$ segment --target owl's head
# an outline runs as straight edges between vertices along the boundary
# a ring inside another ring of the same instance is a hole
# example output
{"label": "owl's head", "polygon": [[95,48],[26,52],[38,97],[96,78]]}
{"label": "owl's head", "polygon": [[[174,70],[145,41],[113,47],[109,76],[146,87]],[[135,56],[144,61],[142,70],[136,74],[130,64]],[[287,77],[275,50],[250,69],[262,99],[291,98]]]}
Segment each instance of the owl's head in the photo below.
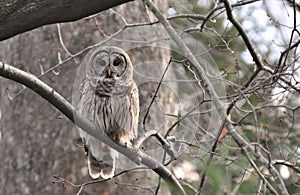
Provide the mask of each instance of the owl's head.
{"label": "owl's head", "polygon": [[132,78],[133,70],[131,61],[129,57],[125,51],[120,48],[111,46],[108,46],[104,47],[100,47],[96,49],[91,53],[86,71],[87,76],[90,77],[97,78],[101,80],[110,80],[108,79],[125,81],[133,79]]}

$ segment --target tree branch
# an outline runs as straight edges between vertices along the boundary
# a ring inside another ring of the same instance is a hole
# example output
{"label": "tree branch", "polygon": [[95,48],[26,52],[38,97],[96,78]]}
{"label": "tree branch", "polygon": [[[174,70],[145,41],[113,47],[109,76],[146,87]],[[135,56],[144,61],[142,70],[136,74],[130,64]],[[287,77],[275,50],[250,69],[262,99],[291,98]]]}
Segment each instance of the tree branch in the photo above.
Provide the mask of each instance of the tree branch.
{"label": "tree branch", "polygon": [[111,1],[91,0],[87,1],[81,0],[20,0],[11,1],[5,0],[0,2],[0,41],[7,39],[16,35],[33,29],[44,25],[63,22],[69,22],[77,20],[81,18],[89,16],[105,10],[132,0],[109,0]]}
{"label": "tree branch", "polygon": [[260,56],[259,55],[256,50],[251,40],[247,35],[247,34],[244,29],[241,25],[233,16],[232,11],[232,7],[230,3],[226,0],[223,1],[226,9],[227,15],[227,16],[229,20],[234,26],[237,29],[239,33],[242,37],[253,59],[258,68],[258,69],[262,69],[263,67],[264,66]]}
{"label": "tree branch", "polygon": [[150,156],[137,149],[130,149],[119,146],[106,136],[104,132],[98,129],[96,125],[88,120],[77,112],[73,106],[58,93],[53,89],[33,75],[23,71],[19,69],[1,62],[0,63],[0,76],[4,77],[8,79],[13,80],[17,82],[26,86],[34,91],[45,99],[64,114],[68,118],[76,125],[109,146],[113,148],[127,157],[137,164],[143,164],[154,171],[164,179],[169,186],[171,190],[175,188],[177,192],[181,194],[185,194],[185,192],[181,185],[172,173],[164,166],[159,162],[154,159]]}
{"label": "tree branch", "polygon": [[145,3],[154,14],[159,20],[171,37],[181,50],[186,58],[190,61],[192,65],[198,73],[201,79],[205,83],[205,87],[212,99],[212,101],[218,113],[223,120],[227,128],[230,135],[234,138],[235,142],[239,145],[242,150],[247,150],[255,156],[257,160],[263,164],[269,171],[273,177],[279,189],[281,194],[288,194],[288,192],[283,181],[278,172],[271,163],[271,162],[262,155],[262,153],[257,150],[251,145],[236,131],[226,113],[225,108],[219,98],[203,68],[187,46],[186,45],[181,38],[159,10],[152,2],[151,0],[144,0]]}

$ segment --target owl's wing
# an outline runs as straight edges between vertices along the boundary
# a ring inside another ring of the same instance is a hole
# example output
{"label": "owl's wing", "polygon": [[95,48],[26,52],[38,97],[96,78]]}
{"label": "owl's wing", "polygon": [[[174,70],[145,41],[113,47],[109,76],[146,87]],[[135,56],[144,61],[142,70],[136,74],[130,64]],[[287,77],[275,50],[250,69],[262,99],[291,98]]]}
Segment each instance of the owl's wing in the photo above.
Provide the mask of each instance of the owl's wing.
{"label": "owl's wing", "polygon": [[133,87],[131,93],[131,105],[130,110],[132,114],[132,124],[134,136],[136,138],[138,134],[138,126],[139,110],[140,112],[139,105],[139,96],[138,89],[135,82],[133,81],[134,82]]}
{"label": "owl's wing", "polygon": [[[87,79],[84,79],[80,86],[80,98],[78,104],[78,110],[80,114],[81,114],[88,119],[88,120],[93,121],[95,109],[94,96],[94,94],[92,90],[90,90],[89,83]],[[85,144],[85,138],[88,134],[84,131],[79,128],[78,130],[79,134]]]}

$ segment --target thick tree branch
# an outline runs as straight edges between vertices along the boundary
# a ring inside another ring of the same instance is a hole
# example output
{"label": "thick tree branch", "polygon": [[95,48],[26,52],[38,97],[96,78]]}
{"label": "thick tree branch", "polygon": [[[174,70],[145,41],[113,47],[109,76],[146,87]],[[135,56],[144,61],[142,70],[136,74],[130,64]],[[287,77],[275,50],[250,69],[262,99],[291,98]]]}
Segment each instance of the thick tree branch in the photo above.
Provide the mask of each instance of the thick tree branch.
{"label": "thick tree branch", "polygon": [[276,183],[279,189],[281,194],[288,194],[288,192],[283,181],[278,172],[268,159],[263,156],[263,154],[245,140],[235,129],[231,123],[229,118],[228,118],[226,113],[225,108],[213,87],[213,86],[205,72],[203,68],[187,46],[186,45],[181,38],[170,24],[159,10],[152,2],[151,0],[144,0],[145,3],[154,14],[159,20],[171,37],[181,50],[185,57],[189,60],[196,70],[199,75],[201,79],[205,84],[206,89],[211,97],[214,105],[218,113],[223,120],[230,134],[242,150],[246,150],[253,154],[256,159],[260,162],[268,169]]}
{"label": "thick tree branch", "polygon": [[0,63],[0,76],[4,77],[8,79],[13,80],[17,82],[26,86],[34,91],[45,99],[58,109],[75,124],[79,127],[84,130],[88,133],[124,155],[133,161],[138,164],[142,163],[143,164],[154,171],[163,178],[170,187],[171,191],[175,189],[178,194],[185,194],[184,190],[178,181],[172,173],[164,166],[159,162],[154,159],[150,156],[137,149],[127,149],[118,145],[108,138],[103,131],[100,131],[95,124],[91,122],[79,114],[72,105],[53,89],[33,75],[23,71],[19,69],[1,62]]}
{"label": "thick tree branch", "polygon": [[33,29],[44,25],[63,22],[68,22],[77,20],[110,8],[133,0],[91,0],[87,1],[81,0],[17,0],[13,1],[9,0],[4,0],[0,2],[0,41],[4,40],[16,35]]}

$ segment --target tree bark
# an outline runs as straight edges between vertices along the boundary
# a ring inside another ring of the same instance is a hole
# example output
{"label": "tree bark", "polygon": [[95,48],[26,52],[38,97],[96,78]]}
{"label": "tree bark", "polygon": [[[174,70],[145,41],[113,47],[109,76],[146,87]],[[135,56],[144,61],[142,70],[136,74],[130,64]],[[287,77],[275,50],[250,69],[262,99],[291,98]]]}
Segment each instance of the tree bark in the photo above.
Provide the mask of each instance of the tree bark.
{"label": "tree bark", "polygon": [[44,25],[63,22],[69,22],[74,21],[80,19],[121,4],[132,0],[112,0],[108,1],[90,0],[88,2],[81,0],[17,0],[13,1],[9,0],[5,0],[0,2],[0,41],[4,40],[16,35],[33,29]]}

